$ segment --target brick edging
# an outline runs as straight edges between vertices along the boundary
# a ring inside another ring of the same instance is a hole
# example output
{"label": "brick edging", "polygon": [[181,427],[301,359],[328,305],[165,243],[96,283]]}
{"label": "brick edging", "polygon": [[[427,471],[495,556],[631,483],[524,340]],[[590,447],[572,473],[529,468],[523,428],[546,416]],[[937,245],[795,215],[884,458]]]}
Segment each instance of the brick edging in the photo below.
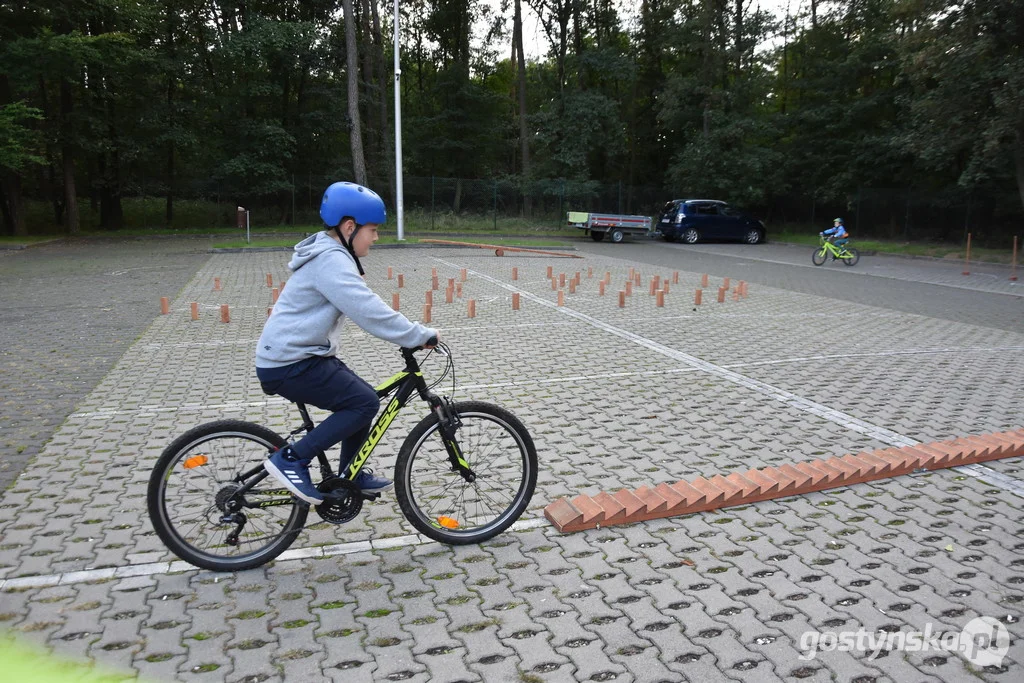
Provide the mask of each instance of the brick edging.
{"label": "brick edging", "polygon": [[581,495],[572,499],[560,498],[545,507],[544,515],[559,531],[570,532],[694,513],[834,488],[906,474],[920,470],[933,470],[1024,455],[1024,428],[1006,432],[986,434],[899,448],[890,448],[826,459],[732,473],[728,475],[659,484],[653,487],[643,486],[634,490],[622,489],[613,493],[602,492],[593,496]]}

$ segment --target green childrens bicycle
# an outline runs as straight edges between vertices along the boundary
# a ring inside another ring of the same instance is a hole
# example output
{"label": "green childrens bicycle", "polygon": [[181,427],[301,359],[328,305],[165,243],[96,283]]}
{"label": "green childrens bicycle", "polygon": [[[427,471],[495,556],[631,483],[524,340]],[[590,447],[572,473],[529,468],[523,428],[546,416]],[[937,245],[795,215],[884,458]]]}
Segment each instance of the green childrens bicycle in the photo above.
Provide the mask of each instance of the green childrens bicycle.
{"label": "green childrens bicycle", "polygon": [[[429,406],[429,412],[407,435],[396,457],[394,482],[400,510],[415,529],[431,539],[454,545],[482,542],[502,532],[518,520],[530,502],[539,473],[535,446],[525,426],[505,408],[478,401],[453,402],[430,391],[451,373],[454,394],[454,363],[449,348],[441,343],[432,353],[446,359],[442,375],[428,387],[413,349],[401,348],[406,368],[375,388],[380,398],[394,394],[370,430],[367,440],[346,470],[335,473],[325,453],[317,454],[320,473],[318,488],[326,500],[314,508],[321,519],[339,525],[356,518],[365,500],[374,500],[380,494],[361,492],[354,480],[396,416],[415,393]],[[315,427],[304,404],[296,404],[303,423],[285,438],[264,426],[237,420],[223,420],[197,426],[174,440],[156,461],[148,484],[148,511],[152,525],[164,544],[183,560],[199,567],[217,571],[236,571],[257,567],[277,557],[291,545],[303,528],[311,507],[277,484],[263,467],[264,460],[294,437]]]}
{"label": "green childrens bicycle", "polygon": [[841,246],[836,245],[826,237],[821,236],[820,239],[819,247],[815,249],[812,255],[812,261],[815,266],[822,266],[831,256],[832,260],[840,260],[848,266],[854,266],[859,260],[859,254],[858,250],[845,244]]}

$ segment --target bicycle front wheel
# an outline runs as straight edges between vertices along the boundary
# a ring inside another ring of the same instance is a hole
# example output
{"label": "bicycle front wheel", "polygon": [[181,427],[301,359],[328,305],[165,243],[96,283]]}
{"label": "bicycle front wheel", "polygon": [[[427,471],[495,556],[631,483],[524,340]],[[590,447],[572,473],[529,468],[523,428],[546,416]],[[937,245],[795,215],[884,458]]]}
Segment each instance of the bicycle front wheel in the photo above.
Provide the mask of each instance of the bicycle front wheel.
{"label": "bicycle front wheel", "polygon": [[158,460],[150,476],[147,499],[150,520],[161,540],[180,558],[196,566],[216,571],[238,571],[263,565],[285,551],[303,528],[309,508],[300,504],[271,478],[265,479],[241,496],[242,507],[234,511],[228,510],[229,501],[238,499],[236,493],[248,479],[263,472],[262,463],[269,453],[285,445],[284,439],[272,431],[256,424],[234,420],[224,420],[199,426],[185,433],[168,446]]}
{"label": "bicycle front wheel", "polygon": [[460,545],[484,541],[504,531],[520,517],[529,503],[535,489],[538,471],[537,456],[533,441],[524,425],[505,409],[484,402],[468,401],[451,404],[450,409],[460,424],[455,436],[459,451],[475,475],[475,481],[469,482],[457,471],[453,471],[435,413],[427,416],[412,431],[404,442],[397,457],[395,482],[396,496],[403,514],[418,531],[434,540],[453,545]]}
{"label": "bicycle front wheel", "polygon": [[815,250],[812,255],[812,261],[815,266],[820,266],[824,264],[827,258],[828,253],[826,249],[824,247]]}
{"label": "bicycle front wheel", "polygon": [[848,246],[846,250],[849,255],[842,259],[846,266],[854,266],[859,260],[859,253],[857,249]]}

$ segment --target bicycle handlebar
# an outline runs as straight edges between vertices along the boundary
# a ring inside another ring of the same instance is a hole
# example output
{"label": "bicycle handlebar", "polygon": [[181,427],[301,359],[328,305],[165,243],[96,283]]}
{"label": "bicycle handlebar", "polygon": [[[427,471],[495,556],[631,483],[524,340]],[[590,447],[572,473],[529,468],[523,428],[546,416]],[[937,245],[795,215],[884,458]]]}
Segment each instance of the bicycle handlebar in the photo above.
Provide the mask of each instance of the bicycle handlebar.
{"label": "bicycle handlebar", "polygon": [[432,335],[422,346],[412,347],[401,347],[401,351],[403,355],[430,348],[433,348],[437,346],[439,341],[437,335]]}

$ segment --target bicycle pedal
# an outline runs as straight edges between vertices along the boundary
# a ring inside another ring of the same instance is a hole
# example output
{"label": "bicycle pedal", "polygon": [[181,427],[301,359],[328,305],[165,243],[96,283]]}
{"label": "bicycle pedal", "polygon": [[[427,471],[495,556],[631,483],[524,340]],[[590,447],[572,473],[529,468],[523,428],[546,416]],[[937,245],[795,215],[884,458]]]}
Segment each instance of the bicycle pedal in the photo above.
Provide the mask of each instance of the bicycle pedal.
{"label": "bicycle pedal", "polygon": [[380,498],[381,494],[378,492],[370,492],[360,491],[361,495],[364,500],[369,501],[375,501]]}

